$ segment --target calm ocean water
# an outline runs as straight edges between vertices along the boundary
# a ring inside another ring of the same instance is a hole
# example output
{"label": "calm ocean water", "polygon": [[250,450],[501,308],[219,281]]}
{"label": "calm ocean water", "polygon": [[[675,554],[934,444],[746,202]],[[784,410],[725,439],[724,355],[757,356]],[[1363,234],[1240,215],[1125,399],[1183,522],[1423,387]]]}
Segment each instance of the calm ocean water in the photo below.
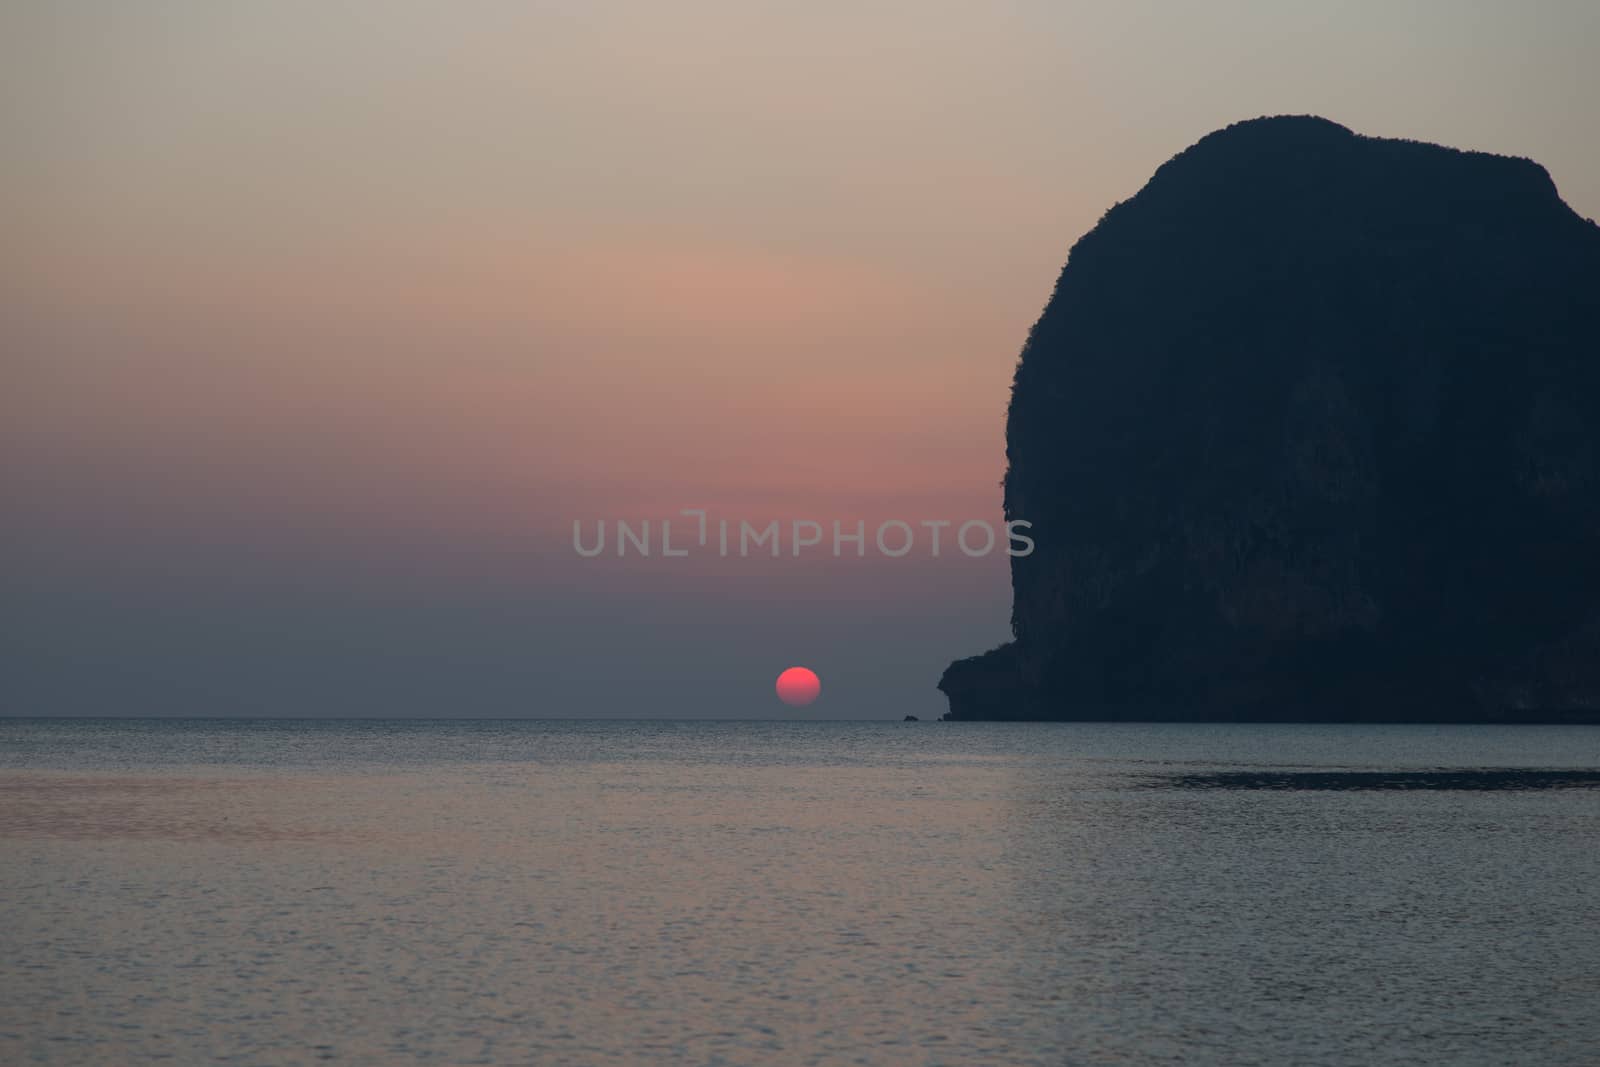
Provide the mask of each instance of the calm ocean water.
{"label": "calm ocean water", "polygon": [[727,1064],[1596,1064],[1600,1059],[1600,729],[1567,728],[647,722],[217,722],[0,720],[0,1063]]}

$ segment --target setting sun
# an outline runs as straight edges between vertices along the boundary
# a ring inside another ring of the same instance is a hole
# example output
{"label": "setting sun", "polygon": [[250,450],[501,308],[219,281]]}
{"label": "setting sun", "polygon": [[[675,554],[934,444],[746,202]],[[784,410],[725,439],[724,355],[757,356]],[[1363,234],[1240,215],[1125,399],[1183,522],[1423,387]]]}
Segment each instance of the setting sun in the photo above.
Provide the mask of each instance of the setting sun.
{"label": "setting sun", "polygon": [[790,667],[782,672],[776,680],[775,689],[778,696],[784,703],[793,706],[805,706],[814,702],[820,694],[821,686],[819,676],[809,669],[802,667]]}

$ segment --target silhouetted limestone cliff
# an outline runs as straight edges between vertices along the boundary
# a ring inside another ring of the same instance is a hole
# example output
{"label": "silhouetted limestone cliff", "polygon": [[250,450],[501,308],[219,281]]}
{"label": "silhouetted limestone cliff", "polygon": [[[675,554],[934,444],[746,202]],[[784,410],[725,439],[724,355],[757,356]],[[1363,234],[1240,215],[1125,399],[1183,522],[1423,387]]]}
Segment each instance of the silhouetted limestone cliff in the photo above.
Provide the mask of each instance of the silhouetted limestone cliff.
{"label": "silhouetted limestone cliff", "polygon": [[1600,228],[1571,212],[1537,163],[1413,142],[1364,138],[1318,117],[1281,117],[1240,123],[1208,136],[1172,160],[1078,242],[1021,354],[1007,416],[1006,514],[1034,523],[1035,554],[1012,560],[1014,642],[950,666],[940,683],[955,719],[1470,720],[1552,721],[1591,718],[1600,706]]}

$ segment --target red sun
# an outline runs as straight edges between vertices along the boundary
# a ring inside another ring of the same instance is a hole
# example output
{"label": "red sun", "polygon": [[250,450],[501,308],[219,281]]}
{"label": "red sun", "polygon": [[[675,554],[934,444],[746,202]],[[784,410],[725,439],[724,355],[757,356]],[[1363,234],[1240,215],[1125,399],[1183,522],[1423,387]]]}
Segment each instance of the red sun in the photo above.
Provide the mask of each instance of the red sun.
{"label": "red sun", "polygon": [[820,680],[814,672],[804,667],[790,667],[782,672],[776,680],[775,689],[778,696],[785,703],[792,706],[806,706],[815,701],[820,694],[821,686]]}

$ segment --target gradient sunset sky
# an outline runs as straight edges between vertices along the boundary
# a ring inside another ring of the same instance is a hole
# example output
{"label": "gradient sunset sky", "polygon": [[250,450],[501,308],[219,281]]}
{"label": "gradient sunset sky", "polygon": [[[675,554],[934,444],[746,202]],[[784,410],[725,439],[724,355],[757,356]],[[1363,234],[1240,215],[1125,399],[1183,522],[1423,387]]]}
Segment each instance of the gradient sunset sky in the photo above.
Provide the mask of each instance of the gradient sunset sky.
{"label": "gradient sunset sky", "polygon": [[[856,717],[938,716],[941,669],[1008,636],[1005,556],[850,560],[579,559],[571,547],[572,519],[657,518],[694,506],[734,519],[1000,519],[1004,408],[1015,358],[1074,240],[1174,154],[1215,128],[1261,114],[1318,113],[1357,130],[1537,159],[1580,215],[1600,214],[1600,6],[1590,2],[1130,3],[409,3],[37,0],[0,6],[0,357],[1,599],[0,714]],[[823,699],[800,712],[776,702],[771,680],[792,663],[819,671]]]}

